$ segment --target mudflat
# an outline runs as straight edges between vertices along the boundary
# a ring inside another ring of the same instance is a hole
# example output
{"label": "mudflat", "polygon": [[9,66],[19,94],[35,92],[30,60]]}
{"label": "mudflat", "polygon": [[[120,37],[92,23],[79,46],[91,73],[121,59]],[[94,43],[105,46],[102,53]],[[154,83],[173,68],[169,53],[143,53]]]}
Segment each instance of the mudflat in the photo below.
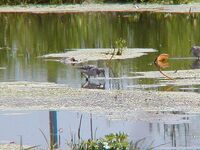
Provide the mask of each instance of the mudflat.
{"label": "mudflat", "polygon": [[129,90],[112,90],[112,91],[92,89],[82,89],[70,88],[63,84],[46,83],[38,82],[0,82],[0,91],[1,95],[0,100],[0,110],[50,110],[48,109],[57,110],[70,110],[90,112],[107,115],[118,120],[120,116],[127,119],[136,111],[172,111],[174,110],[179,111],[183,111],[198,112],[200,109],[200,96],[198,93],[188,92],[165,92],[151,91]]}
{"label": "mudflat", "polygon": [[0,6],[0,13],[70,13],[89,12],[155,12],[176,13],[188,13],[190,14],[195,13],[199,13],[200,11],[200,3],[193,3],[191,4],[171,5],[151,4],[85,4],[65,5],[28,5],[8,6]]}

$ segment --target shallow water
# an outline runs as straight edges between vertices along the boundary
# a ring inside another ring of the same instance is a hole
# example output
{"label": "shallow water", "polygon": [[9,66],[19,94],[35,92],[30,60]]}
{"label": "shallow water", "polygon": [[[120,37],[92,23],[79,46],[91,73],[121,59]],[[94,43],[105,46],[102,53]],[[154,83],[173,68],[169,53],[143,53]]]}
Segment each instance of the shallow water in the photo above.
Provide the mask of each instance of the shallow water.
{"label": "shallow water", "polygon": [[40,131],[41,130],[47,139],[48,143],[52,140],[51,144],[56,143],[63,149],[66,149],[68,141],[69,143],[72,135],[77,139],[77,135],[81,114],[82,116],[81,130],[80,134],[82,139],[87,139],[91,138],[90,119],[92,117],[93,138],[98,138],[110,133],[117,133],[122,132],[127,133],[130,141],[136,142],[144,138],[146,139],[138,145],[142,148],[140,149],[145,149],[151,145],[157,149],[180,149],[181,147],[184,149],[200,149],[200,134],[199,130],[200,124],[200,114],[190,114],[182,112],[135,112],[135,117],[128,121],[124,120],[114,120],[98,115],[93,114],[81,113],[70,111],[4,111],[0,112],[0,120],[1,124],[0,133],[0,143],[20,143],[20,135],[22,138],[23,145],[40,145],[39,149],[40,148],[48,148],[47,144],[44,137]]}
{"label": "shallow water", "polygon": [[[112,48],[114,41],[120,38],[124,38],[127,42],[127,46],[131,48],[153,48],[159,51],[156,53],[150,53],[139,58],[123,60],[113,60],[110,66],[106,65],[106,61],[91,61],[86,64],[93,64],[106,69],[108,77],[113,77],[134,76],[129,72],[148,71],[157,70],[153,63],[156,56],[161,53],[168,53],[172,59],[169,60],[170,66],[167,70],[179,70],[195,68],[199,68],[199,63],[195,63],[195,59],[184,59],[191,56],[189,49],[193,45],[198,45],[200,42],[200,30],[199,25],[200,19],[200,15],[168,14],[150,13],[76,13],[72,14],[0,14],[0,21],[1,25],[0,32],[0,67],[4,67],[7,69],[0,69],[0,81],[44,81],[68,84],[71,87],[82,87],[85,83],[85,78],[81,76],[80,71],[73,66],[68,64],[68,65],[53,61],[46,61],[37,57],[39,56],[51,53],[58,53],[67,51],[73,48]],[[92,84],[101,85],[105,85],[102,89],[131,89],[128,87],[135,85],[150,84],[150,85],[158,83],[158,79],[133,79],[125,80],[122,79],[118,80],[112,80],[97,82]],[[162,90],[162,88],[156,88],[156,90]]]}
{"label": "shallow water", "polygon": [[[61,83],[74,87],[110,89],[139,89],[146,90],[199,92],[200,85],[177,86],[172,84],[163,87],[159,84],[162,79],[158,78],[130,78],[138,75],[137,72],[154,71],[158,70],[153,63],[156,56],[162,53],[168,53],[170,56],[169,62],[171,67],[165,69],[174,71],[179,70],[196,69],[200,68],[200,62],[192,58],[189,50],[192,45],[198,45],[200,42],[200,30],[199,25],[200,19],[200,15],[190,15],[179,14],[179,15],[151,13],[76,13],[72,14],[0,14],[0,81],[39,81]],[[135,117],[129,121],[123,120],[111,120],[102,116],[93,115],[93,130],[97,128],[96,135],[97,138],[109,133],[124,132],[128,134],[130,139],[135,142],[143,138],[146,138],[142,147],[148,147],[152,142],[154,147],[159,146],[155,149],[181,149],[200,149],[199,114],[189,114],[182,112],[136,112]],[[67,147],[66,141],[70,141],[70,133],[77,135],[77,131],[81,114],[81,112],[60,111],[26,111],[8,112],[0,111],[0,142],[5,143],[15,142],[19,144],[21,135],[24,145],[41,145],[42,148],[48,148],[43,136],[39,129],[41,129],[50,141],[52,131],[56,133],[58,139],[59,129],[64,131],[60,133],[61,139],[61,148]],[[106,69],[106,79],[101,77],[97,79],[93,79],[88,83],[75,66],[54,61],[47,61],[37,57],[47,54],[65,52],[74,48],[112,48],[114,41],[121,37],[126,39],[129,48],[153,48],[159,51],[138,58],[122,60],[113,60],[109,67],[106,61],[92,61],[80,65],[93,64]],[[81,131],[81,137],[84,139],[90,138],[90,114],[84,113]],[[55,131],[49,129],[54,126]]]}

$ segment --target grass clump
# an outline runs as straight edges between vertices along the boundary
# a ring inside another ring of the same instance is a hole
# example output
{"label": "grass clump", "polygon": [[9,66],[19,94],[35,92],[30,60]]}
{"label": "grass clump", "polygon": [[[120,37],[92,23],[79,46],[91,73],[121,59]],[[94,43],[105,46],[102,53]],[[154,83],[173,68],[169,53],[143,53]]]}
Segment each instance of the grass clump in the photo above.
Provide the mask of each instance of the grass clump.
{"label": "grass clump", "polygon": [[122,55],[123,50],[127,47],[127,43],[125,39],[119,38],[121,39],[116,40],[115,43],[115,48],[117,48],[117,52],[116,55]]}
{"label": "grass clump", "polygon": [[130,144],[128,140],[128,135],[123,133],[118,133],[114,134],[112,133],[110,134],[105,136],[105,137],[95,140],[88,139],[88,140],[80,142],[81,143],[75,144],[70,144],[70,149],[73,150],[128,150],[130,146]]}

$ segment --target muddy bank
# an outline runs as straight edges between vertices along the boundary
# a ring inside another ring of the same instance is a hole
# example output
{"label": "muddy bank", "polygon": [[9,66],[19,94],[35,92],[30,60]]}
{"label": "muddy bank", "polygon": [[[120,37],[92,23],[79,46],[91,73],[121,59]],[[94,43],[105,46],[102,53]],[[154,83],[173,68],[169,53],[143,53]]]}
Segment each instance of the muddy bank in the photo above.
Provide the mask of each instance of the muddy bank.
{"label": "muddy bank", "polygon": [[23,149],[20,145],[16,144],[12,143],[14,144],[1,144],[0,142],[0,150],[15,150],[26,149],[39,150],[39,149],[33,147],[32,149],[31,146],[23,146]]}
{"label": "muddy bank", "polygon": [[8,83],[4,82],[0,84],[0,110],[47,110],[51,109],[56,110],[72,110],[97,113],[107,115],[113,118],[128,118],[132,116],[135,111],[186,111],[195,112],[200,110],[200,95],[196,93],[172,92],[160,92],[152,91],[126,90],[128,91],[118,90],[109,91],[101,90],[96,90],[78,89],[70,88],[65,85],[49,83],[13,82]]}
{"label": "muddy bank", "polygon": [[[54,60],[60,61],[67,64],[68,63],[80,63],[90,61],[104,60],[117,59],[124,59],[142,57],[140,56],[146,55],[150,52],[154,52],[158,51],[154,49],[142,48],[127,48],[123,50],[122,55],[116,55],[117,49],[116,50],[109,48],[111,49],[77,49],[71,50],[65,53],[61,53],[49,54],[39,57],[41,58],[50,59],[54,58]],[[113,54],[114,52],[114,56]]]}
{"label": "muddy bank", "polygon": [[192,4],[172,5],[149,4],[148,5],[144,4],[139,4],[133,5],[135,4],[86,4],[66,5],[34,5],[14,6],[0,6],[0,13],[70,13],[89,12],[157,12],[176,13],[199,13],[200,11],[200,4],[198,3],[194,3]]}
{"label": "muddy bank", "polygon": [[[171,78],[178,79],[184,79],[188,78],[192,79],[191,78],[195,79],[200,78],[200,69],[194,69],[186,70],[182,70],[166,71],[161,69],[163,73],[164,73],[171,77]],[[166,78],[160,73],[158,72],[160,71],[149,71],[145,72],[132,72],[132,74],[138,74],[138,77],[141,78]]]}
{"label": "muddy bank", "polygon": [[[164,73],[162,74],[158,71],[154,71],[142,72],[132,72],[132,74],[137,74],[133,77],[136,78],[140,79],[144,78],[155,79],[159,79],[159,81],[157,84],[143,85],[135,85],[139,87],[141,87],[140,86],[144,88],[149,88],[165,86],[191,86],[200,85],[200,69],[192,69],[190,70],[166,71],[163,70],[162,73]],[[172,79],[167,78],[166,76],[171,78]],[[167,76],[162,75],[164,74],[166,75]],[[191,88],[192,90],[192,87]]]}

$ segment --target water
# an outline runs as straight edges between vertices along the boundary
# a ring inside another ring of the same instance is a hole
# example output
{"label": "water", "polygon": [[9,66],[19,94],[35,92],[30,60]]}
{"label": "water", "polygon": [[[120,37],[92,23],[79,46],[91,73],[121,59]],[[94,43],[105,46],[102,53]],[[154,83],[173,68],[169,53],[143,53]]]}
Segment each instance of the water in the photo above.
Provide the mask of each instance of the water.
{"label": "water", "polygon": [[[59,62],[45,61],[37,57],[51,53],[61,53],[73,48],[112,48],[114,41],[120,38],[124,38],[127,42],[127,46],[131,48],[153,48],[159,51],[156,53],[150,53],[139,58],[123,60],[120,61],[116,60],[112,62],[111,68],[107,66],[105,61],[92,61],[87,64],[93,64],[107,69],[110,77],[134,76],[129,72],[148,71],[153,71],[157,69],[152,63],[156,56],[161,53],[168,53],[172,59],[169,60],[170,66],[167,70],[176,70],[191,69],[195,61],[191,59],[180,59],[192,56],[189,52],[191,45],[198,45],[200,41],[199,27],[200,15],[192,15],[192,16],[181,14],[176,15],[160,13],[106,13],[85,13],[63,14],[0,14],[0,21],[1,25],[0,30],[0,67],[5,67],[6,69],[0,70],[0,81],[39,81],[61,83],[67,84],[71,87],[79,88],[84,85],[85,79],[81,76],[79,71],[70,65],[65,65]],[[106,83],[105,89],[129,89],[128,86],[133,85],[148,84],[150,85],[158,83],[157,79],[130,79],[128,80],[113,80]],[[156,90],[162,90],[162,88],[156,88]],[[199,68],[197,62],[196,68]]]}
{"label": "water", "polygon": [[[92,120],[93,134],[94,138],[98,138],[102,137],[107,134],[112,133],[117,133],[122,132],[127,133],[130,141],[136,142],[144,138],[146,139],[138,145],[143,149],[151,145],[151,143],[153,147],[159,146],[154,149],[180,149],[181,147],[185,149],[195,149],[200,148],[200,141],[199,143],[200,134],[199,130],[200,124],[200,114],[190,114],[182,112],[135,112],[135,117],[128,121],[124,120],[111,120],[105,117],[93,114],[94,115],[84,113],[69,111],[12,111],[6,112],[2,111],[0,114],[0,123],[1,121],[0,130],[0,143],[20,143],[20,136],[22,137],[23,145],[40,145],[39,149],[40,148],[47,148],[48,146],[42,133],[44,134],[48,141],[52,141],[51,145],[56,142],[58,145],[59,141],[62,149],[66,149],[68,141],[69,143],[72,135],[76,137],[77,141],[77,134],[81,115],[82,115],[81,132],[81,138],[85,140],[91,138],[90,119],[92,116]],[[40,129],[42,132],[41,134]]]}
{"label": "water", "polygon": [[[196,45],[200,44],[200,15],[196,14],[191,16],[182,14],[146,13],[106,13],[85,13],[63,14],[0,14],[0,67],[5,68],[0,70],[0,81],[29,81],[52,82],[66,84],[71,87],[80,88],[82,87],[87,88],[118,89],[140,89],[143,84],[151,87],[144,90],[199,92],[200,85],[178,86],[174,85],[170,86],[159,86],[159,79],[129,79],[125,78],[106,80],[108,79],[92,80],[89,87],[85,83],[85,79],[74,66],[68,65],[53,61],[47,61],[37,57],[51,53],[60,53],[75,48],[79,49],[84,48],[112,48],[116,39],[124,38],[127,42],[129,48],[153,48],[159,51],[138,58],[122,60],[113,60],[111,66],[107,66],[105,61],[91,61],[86,64],[93,64],[105,68],[109,77],[134,77],[138,72],[151,71],[155,71],[158,69],[152,64],[158,54],[164,53],[168,53],[171,59],[169,61],[170,67],[165,70],[183,70],[199,68],[199,62],[193,59],[187,59],[192,56],[189,51],[192,45]],[[97,128],[96,137],[98,138],[110,133],[124,132],[128,134],[130,139],[135,142],[145,137],[144,145],[140,145],[146,147],[153,143],[153,147],[160,146],[155,149],[175,149],[175,147],[186,149],[200,149],[199,136],[200,138],[199,126],[200,114],[189,114],[182,112],[136,112],[135,117],[128,121],[124,120],[111,120],[103,116],[93,115],[93,129]],[[57,111],[28,111],[8,112],[0,111],[0,141],[10,143],[14,142],[20,144],[19,140],[21,135],[25,145],[41,145],[42,148],[48,148],[43,136],[39,129],[43,132],[48,139],[52,138],[56,139],[59,135],[59,130],[62,129],[61,138],[61,148],[67,148],[66,141],[70,141],[70,134],[77,134],[81,112]],[[90,114],[84,113],[81,131],[81,136],[84,140],[90,138]],[[49,136],[54,132],[57,137]]]}

